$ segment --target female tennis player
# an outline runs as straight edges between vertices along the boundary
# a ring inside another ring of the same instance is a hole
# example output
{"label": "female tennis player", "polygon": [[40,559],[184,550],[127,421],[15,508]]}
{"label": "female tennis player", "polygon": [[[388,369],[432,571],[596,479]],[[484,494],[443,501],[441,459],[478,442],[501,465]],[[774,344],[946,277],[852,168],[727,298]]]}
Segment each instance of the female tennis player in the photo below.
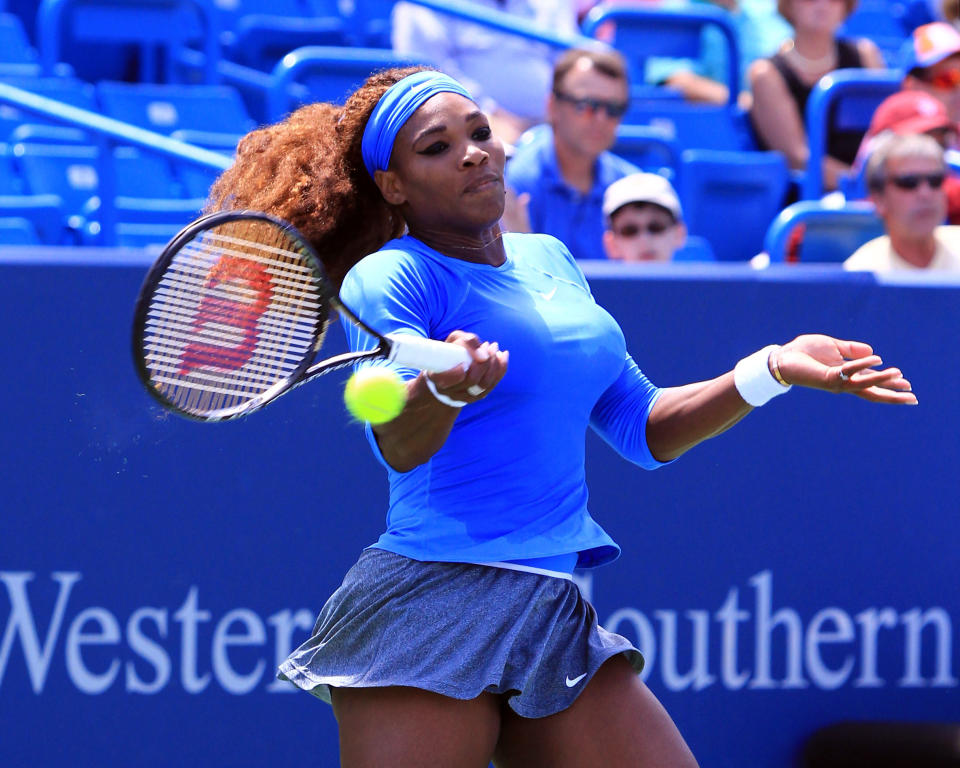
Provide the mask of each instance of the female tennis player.
{"label": "female tennis player", "polygon": [[[715,379],[667,389],[652,385],[629,356],[620,327],[593,299],[583,275],[563,244],[547,235],[502,233],[504,152],[481,111],[460,84],[440,72],[407,68],[375,74],[340,108],[323,104],[301,108],[282,123],[255,131],[240,143],[236,164],[214,184],[210,207],[259,209],[291,221],[317,247],[346,304],[374,328],[450,341],[468,348],[473,362],[436,375],[400,368],[408,387],[409,403],[396,420],[367,429],[372,449],[389,474],[390,495],[387,531],[360,558],[322,610],[311,638],[282,664],[279,675],[332,704],[339,726],[342,766],[425,766],[530,768],[588,766],[694,766],[696,761],[668,714],[637,675],[644,661],[629,641],[598,626],[596,614],[569,577],[574,568],[599,566],[616,558],[620,548],[588,514],[584,473],[585,431],[589,425],[626,458],[654,469],[735,424],[761,403],[795,385],[857,395],[876,402],[916,403],[909,384],[897,369],[875,370],[880,361],[866,344],[811,334],[760,350]],[[352,348],[372,343],[347,323]]]}

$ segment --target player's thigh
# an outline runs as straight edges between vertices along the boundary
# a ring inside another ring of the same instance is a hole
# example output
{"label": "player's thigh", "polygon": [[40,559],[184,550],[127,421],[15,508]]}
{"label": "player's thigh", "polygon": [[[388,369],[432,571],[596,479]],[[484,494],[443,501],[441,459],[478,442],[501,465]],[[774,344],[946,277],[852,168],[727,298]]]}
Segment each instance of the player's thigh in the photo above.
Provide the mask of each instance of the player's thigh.
{"label": "player's thigh", "polygon": [[633,768],[697,768],[696,760],[667,712],[621,654],[606,661],[571,707],[552,716],[534,719],[522,718],[505,707],[494,763],[499,768],[594,768],[598,766],[621,766]]}
{"label": "player's thigh", "polygon": [[492,694],[484,693],[475,699],[464,701],[409,687],[384,687],[380,688],[331,688],[333,708],[338,724],[342,768],[409,768],[429,766],[439,768],[487,768],[498,738],[500,723],[500,700]]}

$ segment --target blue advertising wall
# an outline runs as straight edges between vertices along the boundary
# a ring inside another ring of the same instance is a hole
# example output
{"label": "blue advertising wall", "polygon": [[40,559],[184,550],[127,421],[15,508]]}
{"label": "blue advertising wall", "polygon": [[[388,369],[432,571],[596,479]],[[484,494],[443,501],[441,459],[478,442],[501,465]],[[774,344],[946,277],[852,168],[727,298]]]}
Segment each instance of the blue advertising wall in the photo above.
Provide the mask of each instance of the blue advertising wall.
{"label": "blue advertising wall", "polygon": [[[334,375],[297,390],[246,421],[216,425],[194,424],[166,414],[142,391],[131,366],[129,328],[133,302],[149,259],[138,252],[92,253],[8,253],[0,257],[0,311],[5,367],[0,390],[0,766],[337,766],[335,722],[327,705],[272,679],[276,662],[308,636],[317,610],[363,547],[379,534],[385,507],[386,481],[340,401],[343,375]],[[960,506],[956,339],[960,330],[960,286],[883,282],[834,270],[677,267],[620,271],[587,265],[596,297],[622,322],[631,351],[656,384],[673,385],[717,375],[763,344],[811,330],[870,341],[887,362],[901,366],[921,399],[918,408],[893,408],[811,391],[792,391],[666,468],[650,473],[628,465],[592,434],[587,437],[592,513],[624,547],[619,561],[579,577],[605,625],[631,637],[647,655],[646,681],[669,709],[703,766],[794,766],[804,740],[819,726],[848,719],[960,721],[958,553]]]}

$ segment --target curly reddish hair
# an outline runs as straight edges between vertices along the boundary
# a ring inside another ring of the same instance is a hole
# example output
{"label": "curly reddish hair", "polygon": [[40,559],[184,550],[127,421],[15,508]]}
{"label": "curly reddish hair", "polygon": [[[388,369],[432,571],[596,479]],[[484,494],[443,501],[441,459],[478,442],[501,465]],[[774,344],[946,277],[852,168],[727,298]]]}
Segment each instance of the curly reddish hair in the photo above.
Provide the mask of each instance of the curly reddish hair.
{"label": "curly reddish hair", "polygon": [[326,102],[302,106],[280,122],[254,130],[240,140],[234,164],[217,178],[211,188],[205,211],[252,209],[273,215],[294,225],[317,251],[332,282],[338,287],[348,270],[362,258],[404,232],[405,224],[397,209],[385,201],[364,166],[361,151],[362,133],[377,102],[391,85],[425,67],[404,67],[375,72],[348,98],[343,108]]}

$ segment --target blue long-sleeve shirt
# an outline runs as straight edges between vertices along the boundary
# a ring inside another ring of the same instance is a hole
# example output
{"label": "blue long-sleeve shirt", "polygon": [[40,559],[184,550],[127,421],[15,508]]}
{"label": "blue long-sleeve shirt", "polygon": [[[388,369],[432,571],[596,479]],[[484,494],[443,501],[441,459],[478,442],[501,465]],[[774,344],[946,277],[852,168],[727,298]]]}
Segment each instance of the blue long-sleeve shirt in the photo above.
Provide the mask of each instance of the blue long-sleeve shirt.
{"label": "blue long-sleeve shirt", "polygon": [[[388,470],[390,489],[387,529],[375,546],[417,559],[462,562],[494,562],[579,553],[578,567],[592,567],[615,559],[620,548],[590,516],[584,464],[585,432],[589,425],[629,460],[649,469],[661,466],[646,447],[646,420],[660,393],[627,354],[623,333],[614,319],[594,301],[583,274],[564,245],[546,235],[505,234],[506,263],[498,267],[447,257],[409,236],[391,242],[353,267],[342,284],[341,299],[366,322],[381,332],[406,333],[443,340],[454,330],[469,331],[510,351],[509,371],[484,400],[464,407],[443,447],[428,462],[402,474],[384,462],[371,429],[367,432],[375,453]],[[344,324],[352,349],[370,349],[374,341],[350,323]],[[398,369],[406,379],[417,375],[416,370]]]}

